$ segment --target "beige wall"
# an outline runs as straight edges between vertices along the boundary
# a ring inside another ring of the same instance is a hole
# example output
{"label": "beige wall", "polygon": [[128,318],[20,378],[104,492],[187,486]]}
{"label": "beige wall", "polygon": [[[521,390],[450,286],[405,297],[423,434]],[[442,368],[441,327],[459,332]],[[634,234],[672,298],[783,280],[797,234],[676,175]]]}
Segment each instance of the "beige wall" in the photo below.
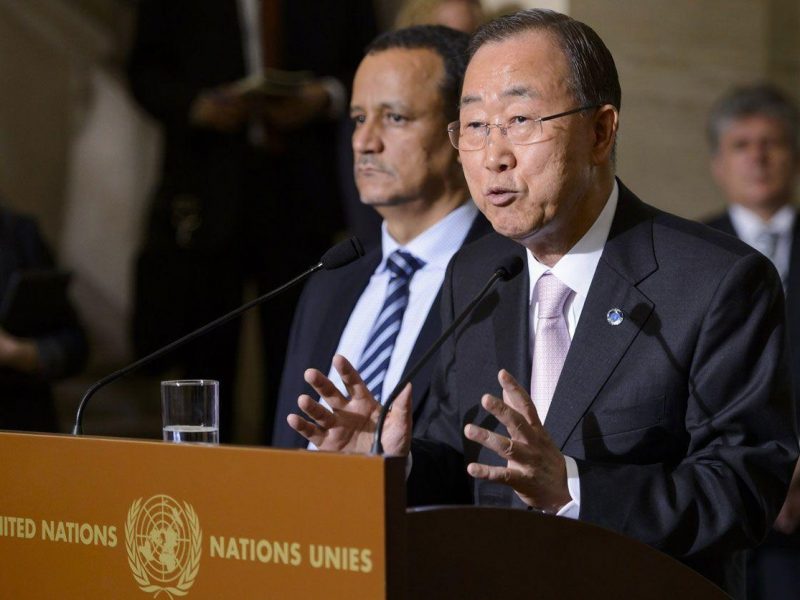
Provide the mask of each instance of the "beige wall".
{"label": "beige wall", "polygon": [[127,357],[126,339],[131,255],[136,242],[143,203],[152,175],[156,144],[156,130],[136,111],[127,96],[120,69],[131,12],[129,5],[117,1],[0,0],[0,77],[3,93],[0,99],[0,188],[10,206],[36,216],[46,237],[56,251],[61,264],[75,271],[73,291],[94,342],[93,362],[111,365]]}
{"label": "beige wall", "polygon": [[770,79],[783,83],[794,83],[792,91],[797,92],[799,75],[797,46],[798,2],[742,0],[639,0],[630,2],[614,0],[570,0],[570,11],[574,17],[590,24],[603,38],[615,56],[623,89],[618,169],[621,178],[641,196],[660,207],[688,217],[700,217],[722,208],[723,200],[709,177],[704,129],[708,111],[716,98],[734,84]]}

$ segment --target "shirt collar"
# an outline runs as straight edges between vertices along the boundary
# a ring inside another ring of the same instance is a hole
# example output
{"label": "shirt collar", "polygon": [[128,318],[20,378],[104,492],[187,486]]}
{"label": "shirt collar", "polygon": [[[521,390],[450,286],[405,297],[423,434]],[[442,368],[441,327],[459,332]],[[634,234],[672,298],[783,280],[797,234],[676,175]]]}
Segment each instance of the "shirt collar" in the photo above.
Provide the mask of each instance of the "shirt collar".
{"label": "shirt collar", "polygon": [[390,235],[385,220],[382,224],[382,260],[376,272],[383,272],[386,268],[386,258],[397,249],[403,249],[425,262],[425,268],[431,267],[444,270],[453,254],[461,247],[478,212],[476,207],[472,200],[468,200],[406,244],[402,246]]}
{"label": "shirt collar", "polygon": [[769,221],[764,221],[752,211],[738,204],[731,204],[729,208],[729,213],[734,229],[742,240],[751,243],[762,233],[767,231],[781,235],[788,235],[793,229],[796,212],[792,204],[787,204],[776,212]]}
{"label": "shirt collar", "polygon": [[532,292],[538,279],[545,273],[549,271],[578,295],[586,297],[609,234],[618,201],[619,189],[615,178],[611,193],[604,207],[593,224],[580,240],[551,268],[536,260],[531,251],[527,249],[527,258],[530,280],[530,288]]}

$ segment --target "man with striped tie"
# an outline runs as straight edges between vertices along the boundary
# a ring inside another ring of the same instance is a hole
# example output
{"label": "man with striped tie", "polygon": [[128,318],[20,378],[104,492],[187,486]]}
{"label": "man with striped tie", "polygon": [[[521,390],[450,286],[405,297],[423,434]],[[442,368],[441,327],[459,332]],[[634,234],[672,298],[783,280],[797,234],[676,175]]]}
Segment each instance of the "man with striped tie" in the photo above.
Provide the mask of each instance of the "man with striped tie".
{"label": "man with striped tie", "polygon": [[[445,125],[456,117],[459,91],[465,66],[467,35],[442,26],[419,26],[382,34],[371,43],[355,77],[350,111],[355,127],[352,140],[355,162],[355,177],[361,200],[383,216],[381,247],[344,269],[318,273],[308,284],[296,310],[279,396],[272,444],[283,447],[304,447],[308,443],[285,423],[287,415],[295,410],[298,395],[314,393],[302,377],[306,369],[315,368],[329,374],[334,384],[346,390],[331,363],[334,354],[341,354],[357,365],[375,399],[384,400],[408,369],[427,350],[441,330],[438,297],[448,261],[463,244],[491,231],[487,221],[480,216],[469,195],[456,152],[449,141]],[[413,378],[413,411],[418,417],[426,398],[435,359]]]}

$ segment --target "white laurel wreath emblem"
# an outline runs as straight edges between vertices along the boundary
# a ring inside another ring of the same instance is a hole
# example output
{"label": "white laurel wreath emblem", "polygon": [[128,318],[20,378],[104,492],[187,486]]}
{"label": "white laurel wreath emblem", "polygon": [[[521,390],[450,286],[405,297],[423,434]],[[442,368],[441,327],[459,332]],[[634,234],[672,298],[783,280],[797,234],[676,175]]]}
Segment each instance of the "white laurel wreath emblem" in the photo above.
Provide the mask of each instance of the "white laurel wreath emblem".
{"label": "white laurel wreath emblem", "polygon": [[174,596],[185,596],[193,584],[198,574],[202,549],[202,532],[197,515],[192,506],[188,502],[183,502],[183,511],[187,520],[191,536],[189,548],[188,561],[175,585],[164,587],[151,582],[143,562],[136,547],[136,525],[142,503],[142,497],[133,502],[128,512],[125,528],[126,546],[128,560],[134,579],[144,593],[153,593],[156,599],[163,591],[172,600]]}

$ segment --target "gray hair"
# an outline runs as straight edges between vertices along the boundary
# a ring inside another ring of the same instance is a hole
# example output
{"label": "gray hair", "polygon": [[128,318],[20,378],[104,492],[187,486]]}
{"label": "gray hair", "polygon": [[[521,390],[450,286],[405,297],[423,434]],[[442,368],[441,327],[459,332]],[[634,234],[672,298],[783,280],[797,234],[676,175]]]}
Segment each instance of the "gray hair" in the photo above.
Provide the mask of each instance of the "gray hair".
{"label": "gray hair", "polygon": [[545,31],[553,35],[567,60],[570,71],[570,90],[579,105],[601,105],[610,104],[620,110],[621,106],[621,89],[617,71],[612,55],[596,32],[587,25],[566,15],[548,9],[528,9],[510,15],[502,16],[480,27],[471,40],[469,48],[470,60],[480,47],[487,43],[504,41],[518,34],[528,31]]}
{"label": "gray hair", "polygon": [[782,122],[785,128],[788,139],[795,154],[800,153],[800,114],[796,105],[783,91],[771,84],[757,84],[734,88],[714,104],[710,113],[707,128],[707,136],[712,153],[716,153],[719,148],[720,138],[725,129],[731,122],[753,116],[762,116],[776,119]]}

